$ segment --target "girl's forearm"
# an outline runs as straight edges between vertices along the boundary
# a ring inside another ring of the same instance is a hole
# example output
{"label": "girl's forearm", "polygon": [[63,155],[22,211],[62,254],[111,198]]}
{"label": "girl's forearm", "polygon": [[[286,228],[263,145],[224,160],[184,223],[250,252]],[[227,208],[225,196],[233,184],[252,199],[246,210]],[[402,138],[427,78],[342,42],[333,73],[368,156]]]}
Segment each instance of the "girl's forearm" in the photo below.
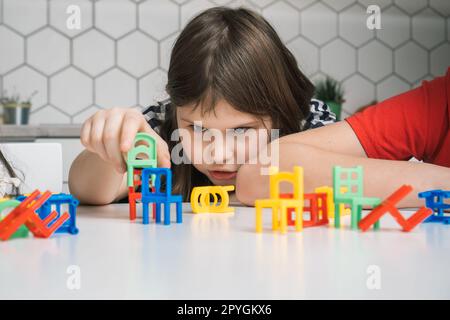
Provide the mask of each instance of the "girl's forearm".
{"label": "girl's forearm", "polygon": [[[399,205],[405,207],[415,207],[423,204],[423,200],[417,198],[417,192],[433,189],[448,189],[450,185],[450,169],[434,165],[415,162],[372,159],[364,157],[358,157],[330,152],[314,147],[296,143],[279,143],[279,163],[280,171],[292,171],[293,166],[297,165],[304,167],[304,180],[305,192],[313,192],[314,188],[325,185],[332,186],[332,167],[338,165],[343,167],[364,166],[364,196],[385,198],[403,184],[410,184],[414,189]],[[247,205],[253,205],[255,199],[269,197],[269,177],[260,174],[261,165],[246,164],[239,169],[236,186],[237,198]],[[289,190],[283,190],[283,184],[280,191],[289,193]]]}
{"label": "girl's forearm", "polygon": [[124,183],[125,175],[117,172],[110,163],[104,161],[97,155],[85,149],[73,162],[69,174],[69,186],[70,192],[84,204],[101,205],[109,204],[118,198],[122,191]]}

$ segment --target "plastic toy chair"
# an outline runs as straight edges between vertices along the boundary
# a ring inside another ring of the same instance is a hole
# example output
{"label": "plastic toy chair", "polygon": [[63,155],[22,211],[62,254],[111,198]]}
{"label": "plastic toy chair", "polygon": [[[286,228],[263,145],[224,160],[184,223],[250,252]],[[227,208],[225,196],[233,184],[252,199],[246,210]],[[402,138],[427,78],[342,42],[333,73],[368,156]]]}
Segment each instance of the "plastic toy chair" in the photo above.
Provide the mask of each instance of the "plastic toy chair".
{"label": "plastic toy chair", "polygon": [[450,191],[438,190],[432,190],[428,191],[422,192],[418,194],[419,198],[424,198],[426,202],[426,207],[430,208],[433,212],[437,213],[432,215],[424,222],[441,222],[445,224],[450,224],[450,215],[445,215],[443,210],[450,209],[450,203],[444,203],[444,200],[450,198]]}
{"label": "plastic toy chair", "polygon": [[57,218],[62,214],[61,209],[61,205],[68,205],[69,213],[69,219],[62,224],[54,233],[68,233],[73,235],[78,234],[79,230],[76,226],[76,211],[80,201],[69,194],[59,193],[61,194],[52,194],[50,197],[37,211],[41,219],[45,219],[51,214],[52,210],[52,206],[56,206]]}
{"label": "plastic toy chair", "polygon": [[[326,193],[312,193],[308,194],[304,194],[304,200],[309,202],[309,206],[303,205],[303,212],[310,212],[310,219],[306,221],[303,216],[303,226],[304,228],[323,225],[327,225],[329,223],[328,218],[328,201]],[[295,226],[295,220],[293,217],[293,213],[295,210],[295,208],[289,208],[287,212],[287,222],[289,226]],[[289,193],[283,193],[279,195],[281,199],[293,199],[293,194]]]}
{"label": "plastic toy chair", "polygon": [[42,194],[37,189],[33,193],[26,198],[11,212],[0,222],[0,240],[8,240],[14,232],[22,225],[25,224],[28,229],[37,237],[47,238],[55,232],[70,216],[67,212],[64,213],[58,217],[58,213],[55,211],[51,212],[44,220],[40,218],[36,211],[39,208],[50,198],[51,194],[48,190]]}
{"label": "plastic toy chair", "polygon": [[[236,188],[232,185],[228,186],[208,186],[194,187],[191,194],[190,200],[193,213],[217,213],[234,212],[234,208],[229,208],[229,196],[228,192],[232,191]],[[213,198],[213,202],[211,205],[210,199],[211,195]]]}
{"label": "plastic toy chair", "polygon": [[[170,225],[170,203],[176,203],[176,219],[177,223],[182,223],[182,199],[181,195],[172,195],[172,173],[170,169],[166,168],[145,168],[142,172],[142,193],[143,215],[143,224],[149,224],[149,214],[148,209],[149,203],[155,203],[156,207],[156,223],[161,223],[161,204],[164,204],[164,225]],[[161,191],[161,176],[165,176],[166,187],[164,192]],[[155,176],[154,190],[153,192],[150,188],[149,182],[152,175]]]}
{"label": "plastic toy chair", "polygon": [[[6,209],[9,208],[16,208],[21,202],[17,200],[10,200],[12,199],[8,200],[0,201],[0,222],[3,218],[2,212]],[[28,237],[29,233],[29,232],[25,225],[21,225],[10,237],[11,239],[16,238],[23,238]]]}
{"label": "plastic toy chair", "polygon": [[[255,200],[256,218],[256,232],[262,232],[262,208],[272,208],[272,230],[280,230],[281,233],[286,233],[288,223],[287,219],[288,215],[288,208],[295,208],[295,230],[300,232],[303,228],[303,205],[304,199],[303,176],[303,168],[295,165],[293,172],[278,172],[278,168],[274,167],[270,168],[270,199],[261,199]],[[293,188],[292,198],[284,198],[280,197],[279,186],[282,181],[289,182]]]}
{"label": "plastic toy chair", "polygon": [[378,206],[374,209],[365,217],[359,221],[359,226],[362,231],[366,231],[370,226],[378,221],[384,214],[389,213],[392,215],[397,222],[403,229],[403,231],[408,232],[425,219],[430,216],[433,212],[431,209],[423,207],[421,208],[407,219],[404,218],[396,207],[399,201],[405,197],[412,191],[412,187],[409,185],[403,185],[394,192],[387,198],[383,200],[382,204]]}
{"label": "plastic toy chair", "polygon": [[[154,138],[148,134],[143,132],[137,134],[134,140],[133,148],[128,152],[127,157],[127,181],[128,187],[132,187],[134,178],[134,169],[153,168],[157,167],[157,160],[156,143]],[[139,157],[143,155],[147,158]]]}
{"label": "plastic toy chair", "polygon": [[[134,176],[138,176],[139,178],[138,180],[134,179],[133,185],[132,187],[128,187],[128,192],[129,210],[130,220],[132,221],[136,219],[136,206],[139,199],[140,201],[142,197],[142,193],[137,191],[136,192],[137,188],[141,187],[142,182],[141,184],[142,169],[134,169]],[[153,220],[156,217],[155,204],[153,204]],[[150,186],[150,190],[154,193],[154,188]]]}
{"label": "plastic toy chair", "polygon": [[[351,229],[358,229],[358,223],[361,219],[362,210],[363,206],[369,206],[373,208],[379,205],[382,201],[378,198],[363,197],[363,168],[359,166],[352,168],[343,168],[339,166],[335,166],[333,169],[333,185],[335,209],[335,227],[340,228],[340,204],[348,204],[351,208]],[[374,226],[375,230],[379,228],[379,220]],[[346,188],[346,193],[342,192],[342,188]]]}

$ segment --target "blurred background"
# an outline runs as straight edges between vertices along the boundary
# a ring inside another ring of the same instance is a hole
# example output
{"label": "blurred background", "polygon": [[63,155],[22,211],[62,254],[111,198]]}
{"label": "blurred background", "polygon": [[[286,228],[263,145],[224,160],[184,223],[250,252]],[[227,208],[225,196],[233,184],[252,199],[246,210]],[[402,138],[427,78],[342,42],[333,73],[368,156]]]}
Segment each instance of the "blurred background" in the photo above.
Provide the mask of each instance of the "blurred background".
{"label": "blurred background", "polygon": [[[63,144],[64,174],[65,183],[70,162],[82,148],[78,140],[80,123],[101,108],[147,106],[165,97],[164,89],[171,48],[180,31],[193,16],[206,9],[218,5],[248,7],[262,14],[274,27],[295,56],[301,69],[316,83],[329,76],[337,82],[330,84],[342,106],[342,119],[363,107],[418,86],[423,80],[444,74],[450,63],[450,0],[236,0],[232,1],[218,0],[0,0],[0,90],[1,96],[0,121],[13,123],[32,124],[27,126],[0,126],[1,141],[57,142]],[[369,30],[366,25],[368,5],[378,5],[381,10],[381,30]],[[68,28],[67,21],[73,13],[73,5],[79,12],[80,24],[78,29]]]}

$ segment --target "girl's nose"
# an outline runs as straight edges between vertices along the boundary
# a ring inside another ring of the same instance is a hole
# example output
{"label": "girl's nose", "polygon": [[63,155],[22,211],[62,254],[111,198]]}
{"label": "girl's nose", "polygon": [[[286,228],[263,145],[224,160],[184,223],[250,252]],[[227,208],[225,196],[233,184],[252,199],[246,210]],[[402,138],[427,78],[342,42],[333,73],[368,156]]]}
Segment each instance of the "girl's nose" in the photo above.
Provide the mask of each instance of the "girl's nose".
{"label": "girl's nose", "polygon": [[235,149],[234,145],[231,140],[227,142],[224,135],[223,137],[224,137],[221,142],[217,139],[215,139],[212,143],[212,151],[211,151],[213,163],[216,164],[225,164],[223,163],[233,164],[234,154],[234,149]]}

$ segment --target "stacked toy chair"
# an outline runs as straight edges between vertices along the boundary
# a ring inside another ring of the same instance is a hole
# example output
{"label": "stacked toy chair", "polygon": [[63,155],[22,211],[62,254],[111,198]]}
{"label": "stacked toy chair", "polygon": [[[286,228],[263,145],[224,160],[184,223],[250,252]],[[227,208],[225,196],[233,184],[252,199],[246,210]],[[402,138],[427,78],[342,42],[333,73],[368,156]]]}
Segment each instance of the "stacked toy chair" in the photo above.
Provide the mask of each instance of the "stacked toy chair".
{"label": "stacked toy chair", "polygon": [[[170,225],[170,206],[172,202],[176,204],[176,223],[182,223],[182,199],[181,195],[172,195],[172,173],[170,169],[166,168],[145,168],[142,172],[142,194],[143,216],[143,224],[149,224],[149,203],[154,203],[156,206],[156,223],[161,223],[161,204],[164,204],[164,225]],[[150,188],[149,183],[151,176],[155,176],[154,183],[154,192]],[[165,191],[161,190],[161,184],[162,177],[165,177]]]}
{"label": "stacked toy chair", "polygon": [[[176,203],[176,219],[177,223],[182,223],[182,199],[181,195],[172,195],[172,173],[170,169],[166,168],[157,168],[157,161],[156,140],[149,134],[140,132],[135,136],[133,147],[127,154],[127,178],[129,198],[130,220],[136,220],[136,202],[140,199],[143,207],[143,224],[149,224],[149,205],[153,203],[153,217],[157,223],[161,223],[161,205],[164,205],[164,225],[170,225],[170,207],[171,203]],[[165,189],[163,192],[162,183],[163,176],[165,183]],[[141,188],[141,192],[136,191],[139,186]]]}
{"label": "stacked toy chair", "polygon": [[[28,230],[32,232],[35,237],[46,238],[50,237],[55,232],[77,234],[78,230],[75,223],[76,209],[79,203],[78,200],[69,195],[63,194],[57,194],[53,195],[48,191],[41,194],[40,190],[36,190],[27,197],[22,196],[15,200],[7,200],[0,203],[0,213],[5,209],[10,208],[14,208],[9,214],[0,221],[0,240],[7,240],[11,238],[28,236]],[[61,212],[61,205],[66,204],[70,207],[68,212]],[[52,211],[53,206],[57,209]]]}
{"label": "stacked toy chair", "polygon": [[[256,218],[256,232],[262,232],[262,208],[272,208],[272,230],[278,230],[282,233],[287,233],[288,208],[294,208],[295,212],[295,230],[300,232],[303,228],[303,204],[304,200],[303,183],[303,168],[295,165],[293,172],[278,172],[278,168],[274,167],[270,167],[270,198],[255,200]],[[282,181],[288,182],[292,185],[293,191],[292,197],[288,198],[283,198],[280,196],[279,187]]]}
{"label": "stacked toy chair", "polygon": [[[79,230],[76,226],[76,211],[79,204],[79,201],[70,194],[61,193],[59,194],[53,194],[43,203],[41,207],[36,210],[36,211],[41,219],[47,218],[52,212],[53,207],[57,213],[57,218],[62,214],[61,209],[63,205],[67,205],[69,210],[69,219],[62,224],[54,233],[68,233],[73,235],[78,234]],[[22,201],[27,197],[23,196],[19,196],[17,199]]]}
{"label": "stacked toy chair", "polygon": [[129,204],[130,220],[136,220],[136,202],[141,199],[142,193],[137,191],[142,183],[140,178],[142,174],[142,169],[147,168],[155,168],[157,165],[157,158],[156,143],[154,138],[148,134],[144,133],[138,133],[135,138],[133,144],[133,148],[127,153],[127,176],[128,192]]}

